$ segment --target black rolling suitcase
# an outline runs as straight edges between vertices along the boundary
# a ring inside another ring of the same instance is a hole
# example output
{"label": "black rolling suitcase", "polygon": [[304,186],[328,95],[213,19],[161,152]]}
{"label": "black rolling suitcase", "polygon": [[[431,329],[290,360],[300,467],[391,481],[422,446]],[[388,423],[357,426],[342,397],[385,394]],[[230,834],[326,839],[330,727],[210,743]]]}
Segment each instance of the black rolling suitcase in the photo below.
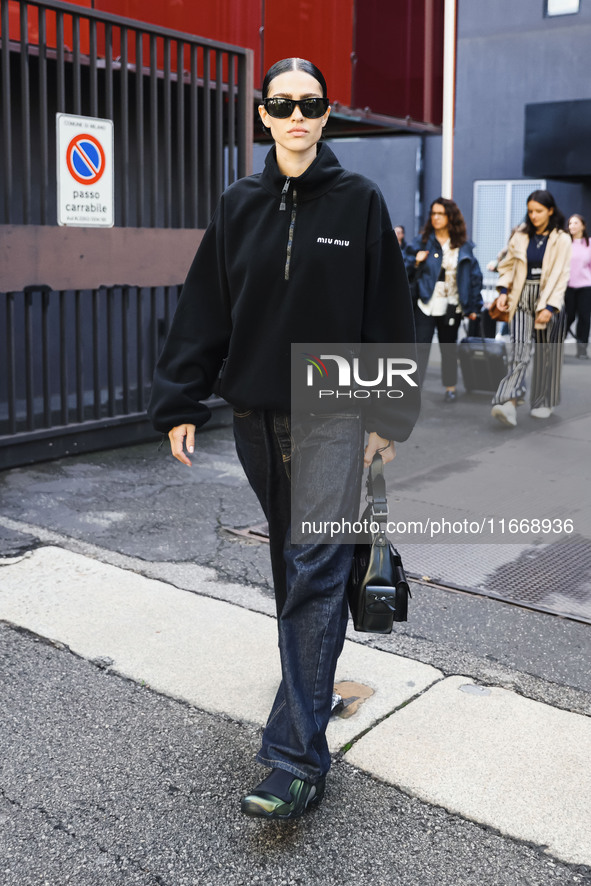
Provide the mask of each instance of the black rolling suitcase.
{"label": "black rolling suitcase", "polygon": [[464,386],[467,392],[476,391],[495,392],[502,378],[507,374],[508,368],[507,349],[504,341],[480,336],[465,336],[458,345],[458,355]]}

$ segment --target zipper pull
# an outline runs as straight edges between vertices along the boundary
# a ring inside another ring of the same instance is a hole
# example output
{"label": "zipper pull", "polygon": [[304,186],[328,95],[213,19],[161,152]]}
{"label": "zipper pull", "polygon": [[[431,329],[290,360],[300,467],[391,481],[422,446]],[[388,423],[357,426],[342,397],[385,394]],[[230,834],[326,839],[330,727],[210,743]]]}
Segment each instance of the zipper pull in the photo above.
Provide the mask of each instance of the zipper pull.
{"label": "zipper pull", "polygon": [[286,211],[286,197],[289,187],[290,181],[290,177],[287,177],[281,193],[281,202],[279,207],[280,211]]}

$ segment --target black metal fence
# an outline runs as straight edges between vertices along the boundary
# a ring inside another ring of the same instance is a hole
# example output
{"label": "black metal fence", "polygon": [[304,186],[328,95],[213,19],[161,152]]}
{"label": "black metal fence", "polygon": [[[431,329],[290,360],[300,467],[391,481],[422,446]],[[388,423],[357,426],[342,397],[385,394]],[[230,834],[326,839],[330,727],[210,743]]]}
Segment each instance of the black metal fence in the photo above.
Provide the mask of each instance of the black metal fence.
{"label": "black metal fence", "polygon": [[[56,113],[108,118],[114,121],[115,227],[146,229],[206,227],[223,187],[250,171],[252,143],[252,54],[247,50],[54,0],[0,0],[1,125],[0,222],[15,240],[30,227],[57,225],[56,148]],[[78,279],[73,288],[56,291],[40,285],[40,276],[21,282],[18,292],[0,266],[0,468],[75,451],[131,442],[149,435],[145,410],[152,371],[184,276],[171,280],[170,272],[146,288],[127,271],[118,278],[130,285],[102,288],[101,255],[88,264],[88,279]],[[170,253],[170,234],[161,248]]]}
{"label": "black metal fence", "polygon": [[152,371],[178,298],[179,287],[140,288],[136,287],[114,287],[102,290],[76,291],[27,290],[23,293],[7,293],[0,296],[6,321],[0,337],[0,349],[6,356],[0,416],[0,435],[26,435],[46,428],[63,434],[71,425],[145,413]]}
{"label": "black metal fence", "polygon": [[111,119],[115,124],[116,226],[205,227],[224,186],[249,172],[251,132],[247,124],[253,99],[249,51],[55,0],[0,0],[1,16],[2,132],[2,224],[55,224],[55,114],[59,112]]}
{"label": "black metal fence", "polygon": [[151,437],[145,414],[153,368],[179,294],[179,287],[140,288],[136,287],[119,287],[102,290],[74,291],[27,290],[23,293],[0,294],[0,303],[6,322],[0,338],[0,350],[5,356],[6,371],[0,383],[0,445],[0,466],[6,467],[120,443],[129,443]]}

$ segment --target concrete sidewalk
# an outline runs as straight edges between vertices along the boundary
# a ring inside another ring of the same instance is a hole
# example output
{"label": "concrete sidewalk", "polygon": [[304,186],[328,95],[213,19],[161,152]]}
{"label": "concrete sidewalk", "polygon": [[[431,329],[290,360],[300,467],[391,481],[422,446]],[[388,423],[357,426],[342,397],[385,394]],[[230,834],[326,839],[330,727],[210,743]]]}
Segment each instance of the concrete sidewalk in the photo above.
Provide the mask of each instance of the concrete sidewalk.
{"label": "concrete sidewalk", "polygon": [[[572,865],[591,865],[591,718],[559,709],[497,686],[481,684],[460,674],[449,674],[427,664],[347,640],[336,680],[360,683],[374,691],[353,716],[332,720],[328,731],[331,750],[359,769],[420,799],[516,839],[541,847],[547,854]],[[58,547],[47,546],[7,561],[0,568],[0,620],[65,646],[82,658],[203,711],[226,715],[235,721],[263,725],[279,679],[275,623],[271,616],[214,598],[225,594],[212,570],[201,569],[200,585],[190,592]]]}

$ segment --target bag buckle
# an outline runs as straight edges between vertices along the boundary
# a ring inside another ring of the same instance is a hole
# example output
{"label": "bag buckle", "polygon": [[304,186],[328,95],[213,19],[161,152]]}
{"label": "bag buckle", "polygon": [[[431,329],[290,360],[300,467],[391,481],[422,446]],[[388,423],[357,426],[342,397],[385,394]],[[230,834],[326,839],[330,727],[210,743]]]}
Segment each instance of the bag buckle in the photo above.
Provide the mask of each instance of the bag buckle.
{"label": "bag buckle", "polygon": [[376,518],[387,518],[389,513],[389,509],[387,501],[380,501],[376,502],[375,499],[372,503],[372,516]]}

